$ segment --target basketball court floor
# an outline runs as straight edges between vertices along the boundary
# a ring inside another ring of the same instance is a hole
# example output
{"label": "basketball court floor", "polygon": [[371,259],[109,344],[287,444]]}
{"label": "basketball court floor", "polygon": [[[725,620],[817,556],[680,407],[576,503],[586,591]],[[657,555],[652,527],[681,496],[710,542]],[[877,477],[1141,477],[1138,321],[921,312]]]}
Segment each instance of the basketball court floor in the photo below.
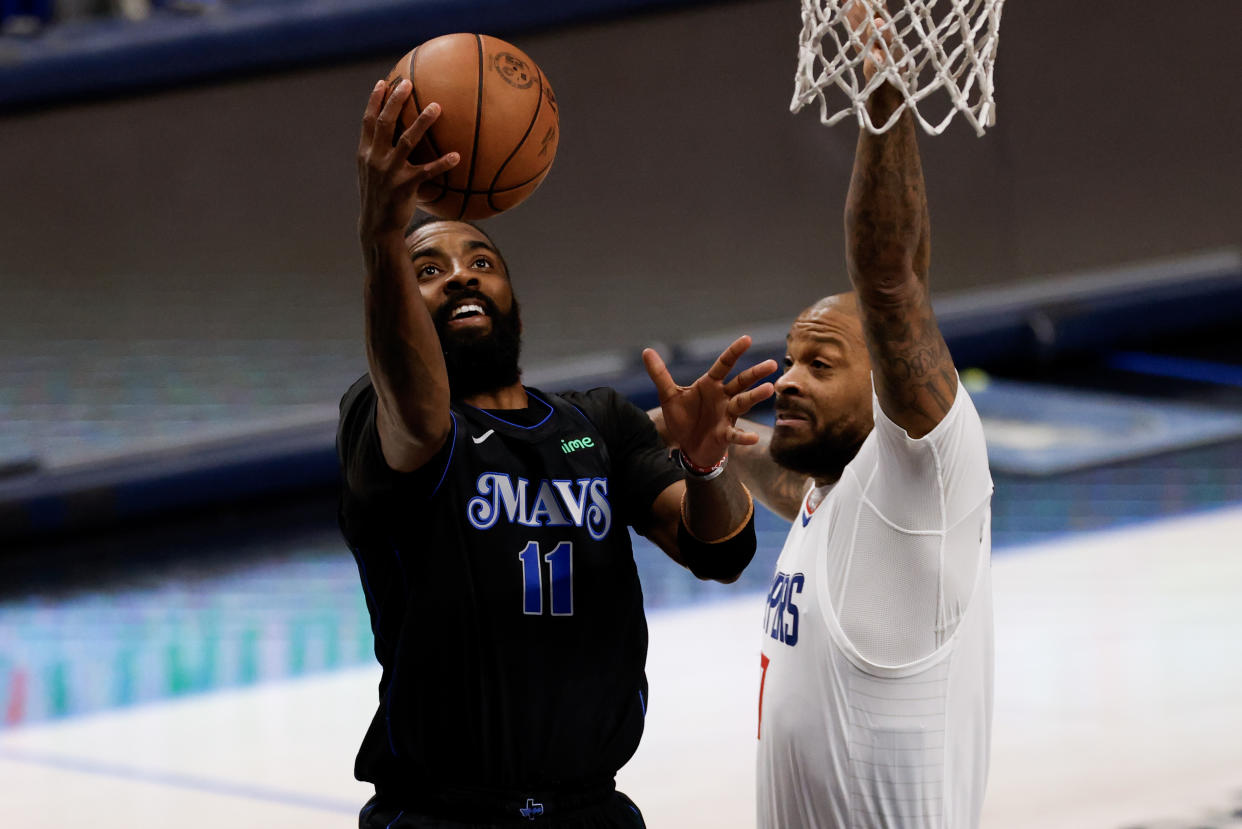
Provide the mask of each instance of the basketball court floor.
{"label": "basketball court floor", "polygon": [[[1229,508],[1002,550],[994,556],[997,662],[994,752],[983,826],[993,829],[1198,829],[1242,826],[1242,556],[1242,508]],[[352,755],[373,711],[377,670],[355,667],[13,727],[0,733],[0,826],[32,829],[88,823],[96,827],[341,827],[350,825],[369,791],[351,778]],[[751,827],[761,595],[749,590],[697,605],[651,612],[651,699],[644,744],[619,777],[619,786],[641,804],[651,827]]]}

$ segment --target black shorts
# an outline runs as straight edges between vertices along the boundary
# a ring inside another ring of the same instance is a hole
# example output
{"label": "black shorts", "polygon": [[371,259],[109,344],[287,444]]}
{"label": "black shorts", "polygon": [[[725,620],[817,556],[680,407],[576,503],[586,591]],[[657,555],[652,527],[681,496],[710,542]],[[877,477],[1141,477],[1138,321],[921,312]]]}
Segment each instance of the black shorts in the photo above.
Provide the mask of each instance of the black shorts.
{"label": "black shorts", "polygon": [[501,827],[529,826],[533,829],[645,829],[645,822],[639,809],[626,795],[614,789],[574,797],[532,795],[525,798],[483,798],[457,792],[443,798],[439,796],[415,798],[410,803],[399,803],[389,796],[375,795],[359,814],[359,829],[497,829]]}

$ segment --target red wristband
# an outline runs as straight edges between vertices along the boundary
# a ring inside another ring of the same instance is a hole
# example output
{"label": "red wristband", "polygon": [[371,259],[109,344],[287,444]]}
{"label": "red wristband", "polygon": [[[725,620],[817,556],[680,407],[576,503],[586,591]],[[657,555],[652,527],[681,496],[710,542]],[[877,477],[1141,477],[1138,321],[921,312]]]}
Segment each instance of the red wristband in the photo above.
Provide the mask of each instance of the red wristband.
{"label": "red wristband", "polygon": [[695,463],[681,450],[673,450],[673,456],[684,471],[698,478],[709,480],[719,475],[727,464],[728,458],[727,449],[724,456],[711,467],[702,467]]}

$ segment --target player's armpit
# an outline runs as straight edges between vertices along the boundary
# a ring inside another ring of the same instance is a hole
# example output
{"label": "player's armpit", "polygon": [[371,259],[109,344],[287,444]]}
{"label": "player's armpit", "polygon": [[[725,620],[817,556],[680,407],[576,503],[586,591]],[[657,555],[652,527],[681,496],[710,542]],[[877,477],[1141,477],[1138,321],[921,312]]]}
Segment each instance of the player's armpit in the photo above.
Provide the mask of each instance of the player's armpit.
{"label": "player's armpit", "polygon": [[858,290],[865,335],[871,358],[875,389],[884,413],[912,437],[919,438],[931,431],[948,413],[956,396],[958,376],[947,346],[940,331],[928,298],[925,285],[911,273],[903,285],[874,293]]}

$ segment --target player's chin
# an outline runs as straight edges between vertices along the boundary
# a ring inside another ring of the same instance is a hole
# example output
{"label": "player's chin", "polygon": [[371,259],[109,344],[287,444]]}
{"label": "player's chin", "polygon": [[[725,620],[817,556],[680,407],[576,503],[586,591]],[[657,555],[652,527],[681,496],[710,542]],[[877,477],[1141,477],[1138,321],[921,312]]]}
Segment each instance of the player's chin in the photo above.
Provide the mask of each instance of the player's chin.
{"label": "player's chin", "polygon": [[784,425],[774,427],[769,444],[769,450],[773,457],[783,457],[787,458],[807,449],[813,442],[813,437],[805,421],[801,421],[796,425]]}
{"label": "player's chin", "polygon": [[814,425],[808,418],[802,417],[777,416],[773,424],[772,443],[811,443],[815,437],[815,430]]}
{"label": "player's chin", "polygon": [[494,328],[493,322],[488,315],[477,315],[448,321],[443,327],[443,334],[453,340],[460,342],[469,342],[476,341],[491,334]]}

